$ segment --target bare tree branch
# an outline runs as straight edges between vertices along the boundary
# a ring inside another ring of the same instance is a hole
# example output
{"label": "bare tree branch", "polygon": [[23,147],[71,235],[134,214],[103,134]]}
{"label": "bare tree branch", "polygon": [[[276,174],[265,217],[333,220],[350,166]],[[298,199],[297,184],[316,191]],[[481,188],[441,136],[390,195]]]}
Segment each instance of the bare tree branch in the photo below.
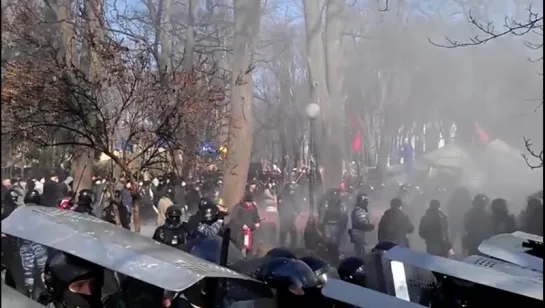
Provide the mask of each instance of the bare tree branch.
{"label": "bare tree branch", "polygon": [[[521,155],[524,159],[527,165],[532,169],[536,169],[543,168],[543,151],[542,149],[539,153],[534,150],[532,146],[534,146],[529,138],[524,138],[525,147],[528,153],[529,154],[521,154]],[[537,161],[539,162],[535,163],[530,162],[531,158],[539,160]]]}
{"label": "bare tree branch", "polygon": [[[542,13],[533,11],[531,5],[527,10],[528,14],[527,19],[523,21],[518,21],[513,18],[507,17],[505,19],[502,31],[497,31],[493,22],[488,21],[486,22],[478,21],[469,11],[469,22],[475,26],[482,34],[470,38],[469,41],[463,42],[446,37],[447,44],[435,43],[431,38],[427,38],[430,43],[438,47],[449,48],[453,48],[473,46],[483,44],[498,38],[508,35],[522,36],[532,32],[542,36],[543,34],[543,17]],[[543,44],[542,42],[540,43],[525,43],[533,49],[537,49],[542,48]]]}

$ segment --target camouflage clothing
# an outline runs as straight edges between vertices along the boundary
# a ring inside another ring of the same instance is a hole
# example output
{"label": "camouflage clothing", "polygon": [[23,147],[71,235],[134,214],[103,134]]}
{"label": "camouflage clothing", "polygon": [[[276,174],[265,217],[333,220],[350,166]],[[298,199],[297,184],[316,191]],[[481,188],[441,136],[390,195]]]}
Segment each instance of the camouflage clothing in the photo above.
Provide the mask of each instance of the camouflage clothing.
{"label": "camouflage clothing", "polygon": [[19,249],[22,263],[22,267],[24,272],[24,284],[26,289],[30,291],[34,291],[34,277],[42,277],[47,259],[47,251],[45,247],[41,245],[27,240],[23,240],[21,244]]}
{"label": "camouflage clothing", "polygon": [[223,228],[223,220],[217,220],[217,221],[211,224],[204,223],[200,223],[194,235],[196,237],[200,238],[204,238],[213,237],[220,234],[222,232]]}

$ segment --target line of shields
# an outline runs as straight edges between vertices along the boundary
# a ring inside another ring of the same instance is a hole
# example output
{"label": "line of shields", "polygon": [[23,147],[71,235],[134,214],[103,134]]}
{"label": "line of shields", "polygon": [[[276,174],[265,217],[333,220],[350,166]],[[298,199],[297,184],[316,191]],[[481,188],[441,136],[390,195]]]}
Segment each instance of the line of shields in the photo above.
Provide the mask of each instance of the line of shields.
{"label": "line of shields", "polygon": [[[478,249],[486,256],[471,256],[462,261],[443,258],[395,246],[382,253],[374,254],[366,269],[371,279],[376,280],[372,289],[352,284],[336,279],[329,279],[321,291],[325,297],[349,306],[367,308],[406,307],[477,307],[504,305],[509,301],[515,302],[522,307],[539,307],[543,306],[543,238],[520,232],[495,236],[482,243]],[[266,284],[227,268],[228,240],[221,242],[222,254],[216,263],[210,262],[88,215],[53,208],[35,207],[20,207],[2,222],[2,233],[18,238],[35,242],[56,250],[65,252],[99,265],[119,277],[128,277],[163,290],[173,298],[187,294],[194,287],[203,283],[216,285],[216,298],[206,303],[201,303],[199,307],[277,307],[273,292]],[[8,303],[7,307],[41,307],[40,305],[2,283],[2,303]],[[242,287],[248,292],[237,301],[221,300],[227,285]]]}

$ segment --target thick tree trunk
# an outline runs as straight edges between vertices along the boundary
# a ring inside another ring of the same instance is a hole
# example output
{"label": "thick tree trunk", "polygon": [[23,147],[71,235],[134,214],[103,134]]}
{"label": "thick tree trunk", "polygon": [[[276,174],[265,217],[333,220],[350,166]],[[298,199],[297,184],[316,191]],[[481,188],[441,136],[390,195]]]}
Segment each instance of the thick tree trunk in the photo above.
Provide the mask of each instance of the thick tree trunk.
{"label": "thick tree trunk", "polygon": [[[103,6],[101,0],[88,0],[84,2],[84,17],[85,21],[84,38],[80,63],[81,70],[85,72],[89,81],[94,82],[98,80],[100,73],[100,59],[96,49],[95,51],[96,46],[100,46],[100,42],[102,35],[101,21],[103,17]],[[94,164],[95,154],[93,149],[80,147],[76,149],[76,159],[75,174],[81,177],[81,182],[78,190],[86,189],[90,189],[92,184],[92,171]],[[82,116],[88,117],[89,129],[94,130],[97,124],[96,117],[92,115],[98,111],[92,106],[87,106],[86,100],[82,98],[81,102],[84,112],[91,112]],[[90,96],[98,99],[101,88],[95,88],[90,91],[95,91]],[[61,8],[60,12],[66,10]],[[67,56],[71,53],[66,53],[65,56]]]}
{"label": "thick tree trunk", "polygon": [[[310,85],[310,103],[317,103],[322,109],[320,116],[317,120],[316,126],[317,140],[317,153],[315,153],[320,164],[329,161],[329,146],[327,138],[328,134],[328,129],[322,130],[327,120],[327,112],[329,104],[329,93],[327,87],[327,76],[325,48],[322,38],[324,31],[324,27],[322,21],[322,9],[326,2],[322,0],[303,0],[305,21],[307,62],[307,66]],[[328,178],[329,167],[327,165],[322,177]]]}
{"label": "thick tree trunk", "polygon": [[325,41],[326,59],[326,76],[329,98],[325,112],[328,118],[326,122],[328,134],[326,137],[328,147],[330,151],[326,162],[325,187],[327,188],[340,186],[343,170],[343,161],[346,157],[345,152],[345,148],[343,143],[345,118],[345,100],[342,94],[342,90],[344,79],[342,67],[343,52],[342,47],[343,14],[345,6],[345,0],[327,0],[326,13]]}
{"label": "thick tree trunk", "polygon": [[253,85],[251,70],[253,50],[253,41],[259,32],[260,20],[260,1],[250,0],[234,0],[235,31],[233,65],[232,71],[233,85],[231,99],[231,118],[229,134],[228,160],[224,172],[224,184],[221,193],[225,206],[230,209],[241,199],[246,183],[249,165],[251,159],[253,118],[252,111]]}

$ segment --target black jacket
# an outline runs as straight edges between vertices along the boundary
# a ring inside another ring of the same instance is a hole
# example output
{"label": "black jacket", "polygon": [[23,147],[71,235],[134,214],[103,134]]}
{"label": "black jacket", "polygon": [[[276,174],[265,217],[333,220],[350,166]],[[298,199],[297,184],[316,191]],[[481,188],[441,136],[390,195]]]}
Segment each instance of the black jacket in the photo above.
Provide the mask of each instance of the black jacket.
{"label": "black jacket", "polygon": [[378,230],[378,242],[389,241],[395,243],[400,246],[409,247],[408,235],[414,231],[414,226],[407,215],[400,209],[391,208],[391,209],[386,210],[379,223]]}
{"label": "black jacket", "polygon": [[428,209],[423,217],[421,218],[419,228],[419,235],[426,243],[428,253],[440,256],[448,256],[448,251],[452,248],[448,234],[448,223],[446,215],[441,210]]}
{"label": "black jacket", "polygon": [[50,207],[57,207],[58,205],[58,201],[62,199],[63,198],[62,191],[62,187],[60,183],[55,182],[51,180],[46,180],[43,186],[42,202],[43,206]]}
{"label": "black jacket", "polygon": [[352,228],[350,232],[352,242],[360,241],[364,241],[365,237],[365,233],[374,230],[374,225],[370,222],[369,217],[368,211],[364,208],[360,206],[355,206],[351,213]]}
{"label": "black jacket", "polygon": [[491,215],[485,208],[477,207],[472,207],[466,214],[464,218],[464,235],[462,241],[463,248],[467,251],[468,255],[474,255],[479,253],[477,249],[481,242],[489,238],[493,234],[492,219]]}
{"label": "black jacket", "polygon": [[506,214],[496,215],[492,215],[492,234],[494,235],[508,233],[512,233],[516,231],[517,229],[516,220],[513,214],[504,213]]}

